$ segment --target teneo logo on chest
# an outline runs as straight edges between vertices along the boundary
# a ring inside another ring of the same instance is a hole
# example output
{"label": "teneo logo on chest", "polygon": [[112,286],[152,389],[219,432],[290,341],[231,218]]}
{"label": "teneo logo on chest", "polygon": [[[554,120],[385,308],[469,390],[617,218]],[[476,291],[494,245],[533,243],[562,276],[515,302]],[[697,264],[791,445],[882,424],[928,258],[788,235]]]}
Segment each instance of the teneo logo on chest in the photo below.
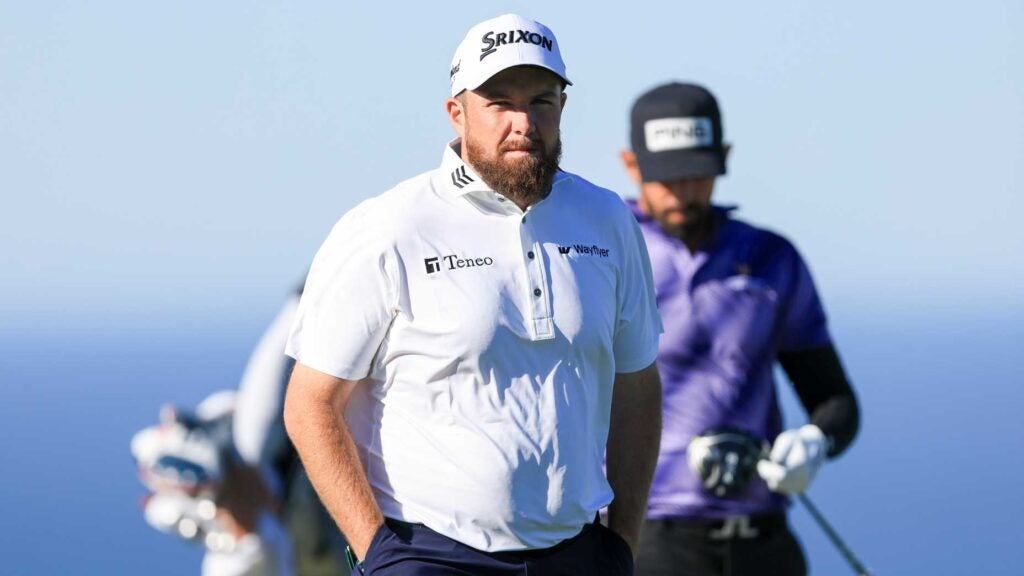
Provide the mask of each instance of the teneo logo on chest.
{"label": "teneo logo on chest", "polygon": [[651,152],[692,148],[713,145],[714,137],[711,119],[706,117],[679,117],[650,120],[644,124],[646,147]]}
{"label": "teneo logo on chest", "polygon": [[598,256],[602,258],[606,258],[610,255],[610,250],[596,245],[586,245],[577,244],[566,246],[559,245],[558,248],[559,255],[569,255],[574,249],[577,254]]}
{"label": "teneo logo on chest", "polygon": [[507,32],[497,32],[491,31],[487,32],[481,39],[484,45],[481,48],[481,61],[487,56],[497,51],[498,47],[503,45],[521,43],[528,43],[541,46],[550,52],[553,50],[553,41],[545,36],[538,33],[525,30],[510,30]]}
{"label": "teneo logo on chest", "polygon": [[426,270],[428,275],[441,271],[443,262],[443,267],[448,270],[455,270],[469,268],[493,266],[495,261],[490,257],[462,258],[456,255],[449,255],[441,257],[431,257],[424,260]]}

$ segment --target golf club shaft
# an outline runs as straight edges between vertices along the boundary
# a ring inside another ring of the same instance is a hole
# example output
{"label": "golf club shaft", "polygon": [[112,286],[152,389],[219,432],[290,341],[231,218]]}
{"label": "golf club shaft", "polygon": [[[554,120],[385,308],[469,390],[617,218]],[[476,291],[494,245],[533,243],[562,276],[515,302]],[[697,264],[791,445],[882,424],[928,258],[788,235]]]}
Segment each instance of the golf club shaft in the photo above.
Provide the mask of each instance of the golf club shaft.
{"label": "golf club shaft", "polygon": [[797,496],[804,506],[844,557],[852,568],[857,572],[859,576],[872,576],[867,569],[844,543],[836,532],[806,495],[798,492]]}

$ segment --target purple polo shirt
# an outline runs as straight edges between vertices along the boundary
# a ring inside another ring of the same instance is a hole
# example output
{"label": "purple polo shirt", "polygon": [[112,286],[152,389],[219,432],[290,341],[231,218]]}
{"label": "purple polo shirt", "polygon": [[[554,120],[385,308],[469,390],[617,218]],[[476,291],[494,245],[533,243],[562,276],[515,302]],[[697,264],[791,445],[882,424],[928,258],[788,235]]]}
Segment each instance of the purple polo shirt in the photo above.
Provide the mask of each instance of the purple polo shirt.
{"label": "purple polo shirt", "polygon": [[648,518],[707,518],[764,513],[787,506],[785,497],[770,492],[756,474],[743,495],[725,500],[706,493],[687,464],[686,449],[692,437],[714,427],[735,426],[772,441],[783,428],[772,368],[778,352],[830,345],[825,315],[809,271],[797,251],[785,238],[729,217],[730,208],[715,207],[718,229],[709,249],[692,254],[679,239],[666,235],[656,221],[643,214],[632,199],[628,203],[639,222],[649,250],[658,302],[664,326],[657,361],[663,385],[663,430],[659,460],[649,500]]}

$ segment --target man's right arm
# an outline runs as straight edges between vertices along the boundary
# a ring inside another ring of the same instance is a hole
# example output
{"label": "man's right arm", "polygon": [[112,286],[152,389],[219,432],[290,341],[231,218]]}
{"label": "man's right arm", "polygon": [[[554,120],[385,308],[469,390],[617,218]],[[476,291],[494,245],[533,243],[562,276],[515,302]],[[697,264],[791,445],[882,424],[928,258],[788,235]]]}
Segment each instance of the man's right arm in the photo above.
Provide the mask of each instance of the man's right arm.
{"label": "man's right arm", "polygon": [[845,451],[857,434],[860,421],[860,413],[857,399],[843,367],[837,351],[833,345],[829,345],[795,351],[779,352],[778,360],[792,383],[799,398],[810,417],[811,423],[819,427],[829,440],[828,458],[835,458]]}
{"label": "man's right arm", "polygon": [[383,516],[370,487],[356,447],[344,418],[344,411],[351,394],[358,382],[335,377],[297,363],[292,374],[285,398],[284,419],[287,432],[297,450],[310,480],[327,509],[359,558],[364,558],[374,535],[383,522]]}

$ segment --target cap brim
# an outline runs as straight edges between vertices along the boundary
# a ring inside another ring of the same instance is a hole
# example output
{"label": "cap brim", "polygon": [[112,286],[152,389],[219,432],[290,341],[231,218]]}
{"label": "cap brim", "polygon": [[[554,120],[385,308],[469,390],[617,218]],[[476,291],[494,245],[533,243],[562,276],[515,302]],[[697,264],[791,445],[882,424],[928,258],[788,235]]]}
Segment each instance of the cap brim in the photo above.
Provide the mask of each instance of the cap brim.
{"label": "cap brim", "polygon": [[470,82],[465,85],[455,86],[452,87],[452,95],[453,97],[465,90],[473,91],[478,89],[499,73],[510,68],[517,67],[533,67],[550,72],[561,80],[567,86],[571,86],[572,82],[556,69],[545,64],[539,63],[517,63],[495,70],[489,75],[478,81]]}
{"label": "cap brim", "polygon": [[710,149],[690,149],[651,153],[637,153],[637,162],[642,180],[650,182],[719,176],[726,174],[725,155],[722,150]]}

